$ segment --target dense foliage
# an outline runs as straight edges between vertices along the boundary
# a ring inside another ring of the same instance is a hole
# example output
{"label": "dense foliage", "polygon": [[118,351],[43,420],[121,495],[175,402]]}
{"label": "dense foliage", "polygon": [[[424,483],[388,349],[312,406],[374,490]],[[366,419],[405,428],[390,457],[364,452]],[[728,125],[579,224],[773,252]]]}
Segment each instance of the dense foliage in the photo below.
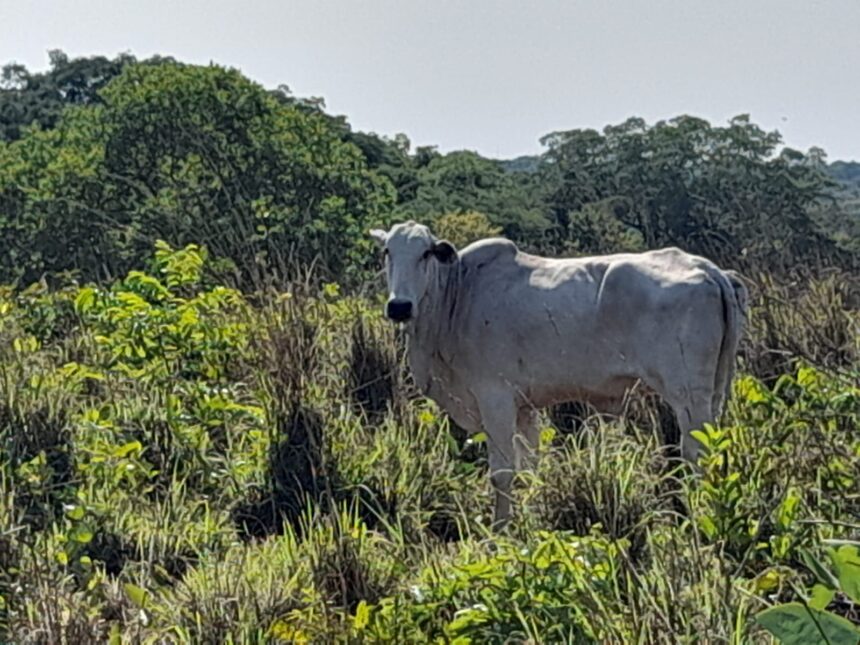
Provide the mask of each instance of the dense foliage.
{"label": "dense foliage", "polygon": [[[779,137],[740,117],[721,127],[687,116],[649,126],[637,118],[601,131],[577,130],[548,135],[545,154],[501,163],[470,152],[449,153],[356,131],[314,99],[296,99],[284,88],[268,92],[233,70],[127,57],[71,60],[57,52],[47,73],[6,66],[0,91],[0,281],[0,352],[0,642],[43,643],[300,643],[719,642],[856,643],[860,638],[860,306],[856,257],[855,164],[825,165],[822,152],[781,150]],[[557,408],[543,416],[539,466],[517,480],[514,523],[501,535],[489,531],[491,503],[483,436],[465,437],[434,404],[417,395],[404,368],[402,340],[372,298],[377,262],[365,230],[407,216],[425,221],[460,246],[502,232],[534,252],[579,254],[678,245],[744,271],[752,300],[732,399],[720,424],[697,433],[704,450],[696,473],[676,461],[675,422],[647,395],[632,395],[624,419],[598,417],[586,409]]]}
{"label": "dense foliage", "polygon": [[[755,614],[780,600],[806,601],[805,587],[813,588],[815,606],[847,621],[858,619],[850,575],[824,577],[826,540],[857,538],[860,509],[860,401],[857,335],[791,350],[806,355],[785,374],[741,375],[724,426],[704,429],[700,476],[678,468],[664,444],[671,425],[661,424],[644,400],[634,404],[628,423],[586,418],[574,434],[561,433],[545,418],[539,469],[521,479],[517,518],[507,535],[489,540],[490,501],[483,442],[458,436],[434,406],[410,393],[393,329],[379,318],[378,308],[328,285],[316,295],[299,288],[251,303],[239,291],[205,282],[205,252],[192,245],[178,251],[160,242],[146,271],[134,270],[113,284],[3,291],[0,302],[0,628],[15,642],[90,642],[106,638],[152,642],[505,642],[530,639],[536,642],[725,640],[768,641]],[[757,353],[786,350],[809,323],[795,319],[792,305],[756,301],[744,365],[769,366]],[[814,325],[856,331],[857,316],[842,307],[840,283],[824,279],[815,292],[837,307],[819,307]],[[763,350],[756,344],[773,318],[786,330],[786,342]]]}
{"label": "dense foliage", "polygon": [[856,253],[860,252],[860,162],[848,162],[838,161],[833,163],[828,167],[827,172],[837,183],[834,199],[822,205],[818,210],[818,217],[825,229],[831,232],[832,237],[849,250]]}
{"label": "dense foliage", "polygon": [[359,149],[341,140],[340,131],[321,116],[279,101],[234,71],[166,63],[158,65],[130,65],[101,91],[99,105],[67,109],[53,130],[31,129],[24,137],[0,148],[0,234],[4,238],[0,267],[4,279],[35,280],[44,272],[78,270],[85,279],[120,275],[145,256],[155,239],[163,238],[179,244],[201,240],[223,263],[222,270],[231,272],[237,285],[254,285],[263,270],[283,273],[315,261],[328,272],[343,278],[368,255],[363,230],[381,220],[394,198],[389,183],[368,170]]}
{"label": "dense foliage", "polygon": [[5,243],[0,252],[0,279],[28,283],[46,273],[74,270],[85,279],[113,278],[142,263],[156,238],[179,246],[191,242],[206,244],[223,279],[246,290],[277,279],[282,284],[312,265],[322,277],[353,285],[368,277],[366,228],[398,217],[434,222],[446,214],[483,213],[491,225],[529,250],[546,253],[598,253],[675,245],[736,267],[757,266],[780,272],[803,261],[856,267],[856,168],[842,161],[828,167],[819,148],[803,153],[783,147],[777,132],[765,132],[742,115],[721,127],[687,115],[652,125],[635,118],[602,130],[574,130],[547,134],[543,156],[501,162],[465,150],[442,155],[430,146],[413,149],[404,134],[388,139],[352,130],[344,118],[326,114],[322,100],[294,98],[285,86],[270,92],[228,69],[185,65],[158,57],[140,62],[131,57],[70,59],[60,52],[52,52],[50,71],[33,75],[20,65],[6,65],[0,90],[0,229]]}

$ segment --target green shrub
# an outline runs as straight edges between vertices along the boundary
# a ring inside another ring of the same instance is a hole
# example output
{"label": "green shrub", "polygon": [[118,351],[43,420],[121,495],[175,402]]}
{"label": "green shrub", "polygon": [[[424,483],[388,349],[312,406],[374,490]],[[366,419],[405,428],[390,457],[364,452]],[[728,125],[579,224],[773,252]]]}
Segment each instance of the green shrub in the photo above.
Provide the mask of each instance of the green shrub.
{"label": "green shrub", "polygon": [[562,642],[624,640],[625,635],[609,617],[616,611],[618,554],[619,546],[597,535],[578,537],[563,533],[542,531],[526,544],[500,540],[492,550],[483,545],[463,545],[460,555],[426,569],[408,593],[385,600],[368,608],[369,617],[363,630],[368,640],[375,642],[449,642],[502,643],[531,640]]}

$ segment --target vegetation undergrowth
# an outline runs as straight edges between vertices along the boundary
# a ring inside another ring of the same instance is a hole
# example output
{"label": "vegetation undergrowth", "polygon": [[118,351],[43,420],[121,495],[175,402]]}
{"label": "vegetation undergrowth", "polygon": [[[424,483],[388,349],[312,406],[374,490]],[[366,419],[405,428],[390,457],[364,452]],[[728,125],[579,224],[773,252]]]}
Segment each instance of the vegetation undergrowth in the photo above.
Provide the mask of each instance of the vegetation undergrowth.
{"label": "vegetation undergrowth", "polygon": [[[722,423],[697,433],[703,448],[699,474],[678,465],[655,412],[619,419],[586,415],[573,432],[560,432],[545,417],[537,469],[518,478],[516,521],[500,536],[489,531],[490,497],[483,437],[461,437],[439,409],[413,392],[395,330],[381,320],[375,303],[342,294],[334,284],[317,292],[306,286],[250,301],[239,292],[207,281],[205,251],[193,245],[176,250],[160,242],[149,266],[107,286],[7,289],[0,294],[0,631],[12,642],[497,642],[766,642],[799,607],[811,607],[844,628],[857,622],[856,544],[860,531],[860,396],[856,338],[845,332],[838,360],[809,352],[778,378],[741,373]],[[829,308],[827,324],[852,329],[855,313]],[[758,365],[756,336],[744,348],[747,365]],[[793,317],[771,305],[767,315]]]}

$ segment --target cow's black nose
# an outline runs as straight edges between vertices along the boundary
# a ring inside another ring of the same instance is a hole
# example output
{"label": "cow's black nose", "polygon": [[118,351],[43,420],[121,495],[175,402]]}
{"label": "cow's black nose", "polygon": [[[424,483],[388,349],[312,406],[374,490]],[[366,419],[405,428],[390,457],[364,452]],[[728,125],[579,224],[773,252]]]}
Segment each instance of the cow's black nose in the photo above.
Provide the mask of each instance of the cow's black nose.
{"label": "cow's black nose", "polygon": [[402,322],[408,320],[412,317],[412,304],[410,301],[402,300],[392,300],[387,303],[387,308],[386,313],[388,318],[396,322]]}

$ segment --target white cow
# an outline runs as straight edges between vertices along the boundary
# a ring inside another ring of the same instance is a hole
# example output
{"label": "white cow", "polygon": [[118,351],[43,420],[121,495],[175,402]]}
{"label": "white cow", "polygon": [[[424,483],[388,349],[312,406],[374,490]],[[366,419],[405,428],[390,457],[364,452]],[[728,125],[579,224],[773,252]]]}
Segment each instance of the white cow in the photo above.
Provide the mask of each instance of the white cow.
{"label": "white cow", "polygon": [[417,384],[468,432],[486,432],[491,480],[495,489],[495,521],[502,524],[509,518],[511,478],[538,441],[537,409],[570,400],[588,401],[603,411],[615,410],[629,388],[639,380],[662,396],[674,409],[681,431],[681,449],[684,457],[695,462],[699,445],[689,433],[718,417],[729,389],[746,309],[746,289],[734,273],[721,270],[706,259],[672,248],[649,252],[571,259],[550,259],[523,253],[508,239],[488,239],[471,244],[459,253],[449,242],[436,240],[427,227],[411,221],[370,233],[384,248],[389,295],[386,317],[407,326],[409,363]]}

